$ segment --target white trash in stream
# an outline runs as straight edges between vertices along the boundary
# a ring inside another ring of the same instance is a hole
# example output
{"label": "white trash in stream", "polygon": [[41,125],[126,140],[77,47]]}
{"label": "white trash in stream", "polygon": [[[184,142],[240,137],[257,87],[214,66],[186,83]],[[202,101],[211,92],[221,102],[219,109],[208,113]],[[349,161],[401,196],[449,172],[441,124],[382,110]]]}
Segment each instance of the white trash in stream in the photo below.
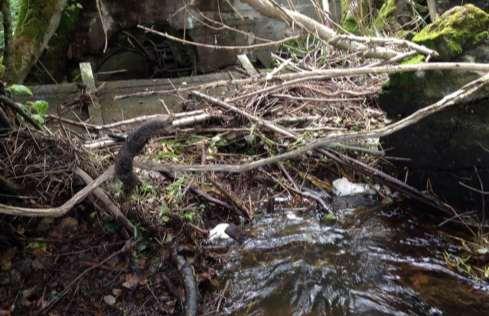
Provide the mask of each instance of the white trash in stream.
{"label": "white trash in stream", "polygon": [[220,223],[210,230],[209,233],[208,241],[210,242],[220,240],[227,240],[232,238],[226,233],[226,229],[231,225],[227,223]]}
{"label": "white trash in stream", "polygon": [[361,183],[356,183],[350,182],[347,178],[343,177],[338,179],[337,179],[332,182],[333,188],[333,193],[338,196],[344,196],[358,194],[373,194],[377,193],[367,184]]}

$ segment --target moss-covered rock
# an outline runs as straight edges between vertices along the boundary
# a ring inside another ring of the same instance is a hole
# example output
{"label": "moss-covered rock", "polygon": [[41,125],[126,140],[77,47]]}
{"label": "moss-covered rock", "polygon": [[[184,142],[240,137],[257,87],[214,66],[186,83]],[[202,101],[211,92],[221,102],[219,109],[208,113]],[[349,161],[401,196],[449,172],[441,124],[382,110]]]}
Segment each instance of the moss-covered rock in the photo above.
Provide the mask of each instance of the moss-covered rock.
{"label": "moss-covered rock", "polygon": [[440,53],[440,59],[447,60],[458,57],[465,51],[472,48],[489,39],[489,14],[478,8],[470,4],[463,6],[457,6],[446,12],[435,22],[426,27],[413,37],[413,41],[436,50]]}
{"label": "moss-covered rock", "polygon": [[[441,55],[435,59],[441,61],[468,61],[489,62],[489,15],[471,4],[460,7],[456,7],[446,12],[434,23],[427,26],[412,38],[414,42],[436,50]],[[456,90],[464,84],[480,76],[475,73],[461,73],[457,71],[432,71],[428,72],[404,73],[391,75],[388,82],[384,86],[379,101],[386,106],[387,115],[395,117],[407,115],[424,106],[434,102],[449,93]],[[423,57],[419,54],[405,61],[404,63],[414,63],[423,62]]]}
{"label": "moss-covered rock", "polygon": [[[470,105],[454,107],[381,140],[387,148],[395,148],[389,155],[410,158],[410,163],[399,163],[400,167],[408,167],[410,184],[416,185],[423,190],[429,182],[437,193],[453,203],[466,208],[479,207],[481,196],[460,186],[460,181],[475,187],[480,187],[479,175],[489,188],[489,151],[483,148],[489,148],[489,87],[468,100]],[[489,63],[489,14],[471,4],[454,8],[446,12],[434,23],[429,25],[413,37],[416,43],[425,45],[438,51],[440,55],[437,59],[443,61],[468,61]],[[399,119],[435,102],[472,80],[481,76],[477,73],[453,71],[429,71],[391,75],[384,87],[379,99],[381,106],[391,119]],[[422,62],[422,56],[415,56],[406,62],[413,63]],[[474,171],[474,166],[478,171],[478,176]]]}
{"label": "moss-covered rock", "polygon": [[441,14],[456,6],[459,6],[467,4],[472,4],[487,12],[489,12],[489,1],[485,0],[434,0],[435,4],[438,14]]}

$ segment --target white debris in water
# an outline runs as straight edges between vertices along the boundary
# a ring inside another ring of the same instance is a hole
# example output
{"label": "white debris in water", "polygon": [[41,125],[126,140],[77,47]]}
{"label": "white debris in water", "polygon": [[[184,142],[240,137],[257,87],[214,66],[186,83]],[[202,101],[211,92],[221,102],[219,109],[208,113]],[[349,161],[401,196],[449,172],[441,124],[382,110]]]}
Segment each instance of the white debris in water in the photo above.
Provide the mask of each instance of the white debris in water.
{"label": "white debris in water", "polygon": [[293,220],[302,221],[303,219],[302,217],[298,217],[295,213],[291,212],[287,212],[286,214],[286,218],[289,220]]}
{"label": "white debris in water", "polygon": [[231,239],[231,238],[225,231],[230,225],[227,223],[220,223],[210,230],[209,233],[208,241],[210,242],[218,240],[224,240]]}
{"label": "white debris in water", "polygon": [[377,193],[368,185],[363,183],[351,183],[348,179],[343,177],[333,181],[333,192],[338,196],[344,196],[356,194],[373,194]]}
{"label": "white debris in water", "polygon": [[290,196],[278,196],[274,198],[274,201],[278,203],[282,203],[290,201]]}

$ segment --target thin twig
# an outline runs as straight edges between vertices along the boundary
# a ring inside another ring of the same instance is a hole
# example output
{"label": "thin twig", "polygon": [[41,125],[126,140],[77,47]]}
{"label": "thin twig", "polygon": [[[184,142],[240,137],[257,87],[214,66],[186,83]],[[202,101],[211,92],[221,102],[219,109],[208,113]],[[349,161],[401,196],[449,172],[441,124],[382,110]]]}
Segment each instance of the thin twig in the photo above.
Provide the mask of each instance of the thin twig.
{"label": "thin twig", "polygon": [[138,29],[139,28],[146,31],[166,38],[175,41],[188,45],[199,47],[214,49],[233,50],[244,50],[262,48],[274,46],[277,46],[288,41],[293,40],[300,37],[297,35],[289,37],[279,40],[270,42],[254,44],[250,45],[230,46],[216,45],[195,42],[176,37],[169,34],[165,32],[160,32],[142,25],[138,25]]}

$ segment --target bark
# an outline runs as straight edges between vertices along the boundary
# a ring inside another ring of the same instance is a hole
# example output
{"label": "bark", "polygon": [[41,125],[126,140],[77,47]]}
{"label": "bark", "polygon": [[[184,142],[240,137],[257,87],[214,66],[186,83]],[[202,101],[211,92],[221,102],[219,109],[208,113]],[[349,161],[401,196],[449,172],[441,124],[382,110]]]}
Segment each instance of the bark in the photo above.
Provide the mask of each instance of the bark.
{"label": "bark", "polygon": [[22,0],[18,20],[14,34],[12,46],[12,55],[13,61],[6,75],[7,81],[11,83],[22,83],[47,46],[49,41],[58,28],[62,13],[68,0]]}
{"label": "bark", "polygon": [[2,0],[1,3],[1,9],[3,22],[4,38],[4,44],[3,63],[6,69],[11,68],[12,56],[12,38],[13,34],[11,14],[10,5],[10,0]]}

